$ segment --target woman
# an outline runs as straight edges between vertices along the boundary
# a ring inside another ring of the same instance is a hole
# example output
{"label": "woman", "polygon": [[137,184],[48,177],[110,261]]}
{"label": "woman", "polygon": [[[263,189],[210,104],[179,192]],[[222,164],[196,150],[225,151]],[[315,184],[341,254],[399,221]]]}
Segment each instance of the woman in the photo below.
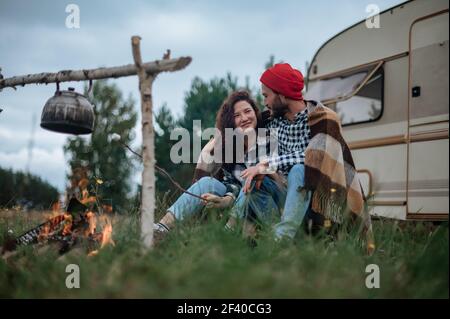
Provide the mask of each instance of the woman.
{"label": "woman", "polygon": [[[232,217],[227,224],[228,228],[234,227],[237,218],[246,218],[253,221],[270,222],[274,214],[279,216],[281,203],[284,203],[283,196],[283,187],[267,176],[261,181],[261,187],[256,191],[246,195],[240,191],[245,181],[240,174],[248,167],[257,163],[261,160],[261,154],[267,154],[268,146],[266,133],[258,135],[258,128],[263,128],[260,111],[247,91],[235,91],[223,103],[218,112],[216,120],[216,127],[220,134],[207,144],[202,152],[201,157],[212,152],[215,145],[217,150],[222,150],[221,155],[214,154],[215,163],[222,163],[218,172],[214,177],[206,176],[197,179],[195,183],[187,191],[204,199],[203,200],[186,193],[182,194],[168,210],[164,217],[154,227],[156,240],[160,239],[174,226],[177,221],[181,221],[200,213],[204,207],[225,208],[231,207],[236,203],[231,213]],[[243,223],[248,226],[247,233],[252,233],[254,229],[253,224]],[[239,139],[240,134],[242,143],[235,142],[234,138]],[[235,134],[230,136],[230,130]]]}

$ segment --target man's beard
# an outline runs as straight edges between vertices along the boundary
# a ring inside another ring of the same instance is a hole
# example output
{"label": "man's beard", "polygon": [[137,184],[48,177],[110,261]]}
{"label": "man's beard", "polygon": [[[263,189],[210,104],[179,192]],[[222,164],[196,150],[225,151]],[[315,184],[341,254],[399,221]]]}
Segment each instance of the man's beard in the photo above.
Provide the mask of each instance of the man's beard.
{"label": "man's beard", "polygon": [[280,97],[278,96],[275,97],[274,102],[271,109],[271,117],[273,118],[284,117],[284,116],[288,111],[288,105],[283,103],[282,102]]}

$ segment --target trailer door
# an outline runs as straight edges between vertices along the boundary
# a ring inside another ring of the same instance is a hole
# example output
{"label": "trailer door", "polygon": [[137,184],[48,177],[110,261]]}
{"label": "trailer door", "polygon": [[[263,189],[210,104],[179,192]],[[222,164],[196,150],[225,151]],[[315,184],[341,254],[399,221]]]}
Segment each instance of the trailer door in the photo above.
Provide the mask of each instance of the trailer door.
{"label": "trailer door", "polygon": [[407,184],[408,214],[407,219],[448,219],[449,203],[449,66],[449,20],[448,9],[446,11],[417,20],[411,25],[410,40],[410,64],[409,107],[408,171]]}

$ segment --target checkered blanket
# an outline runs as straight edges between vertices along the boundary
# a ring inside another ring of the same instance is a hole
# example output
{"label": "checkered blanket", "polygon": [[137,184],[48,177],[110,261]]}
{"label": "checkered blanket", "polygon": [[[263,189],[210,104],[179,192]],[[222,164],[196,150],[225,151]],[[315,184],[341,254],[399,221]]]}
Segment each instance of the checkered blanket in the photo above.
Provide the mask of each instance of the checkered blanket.
{"label": "checkered blanket", "polygon": [[312,209],[337,223],[342,223],[346,215],[354,219],[361,219],[367,238],[368,249],[374,248],[371,220],[363,192],[350,150],[343,137],[339,118],[335,112],[319,103],[308,105],[308,122],[311,133],[311,139],[305,153],[305,188],[313,190],[312,203]]}

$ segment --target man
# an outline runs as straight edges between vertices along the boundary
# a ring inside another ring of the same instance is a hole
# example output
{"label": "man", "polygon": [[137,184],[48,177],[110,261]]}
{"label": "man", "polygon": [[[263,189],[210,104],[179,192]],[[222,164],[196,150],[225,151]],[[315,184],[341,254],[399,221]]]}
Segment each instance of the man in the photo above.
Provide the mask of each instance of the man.
{"label": "man", "polygon": [[[302,92],[304,85],[303,76],[300,71],[294,69],[286,63],[275,65],[264,72],[260,79],[262,83],[262,94],[264,98],[264,103],[271,113],[271,119],[265,127],[274,131],[278,142],[278,155],[256,165],[244,171],[242,175],[246,180],[243,191],[248,192],[255,176],[269,172],[277,171],[287,177],[287,194],[281,221],[275,225],[275,236],[278,240],[284,237],[293,238],[303,220],[309,206],[311,198],[311,191],[304,189],[305,183],[305,171],[304,164],[305,152],[310,140],[310,130],[308,124],[308,102],[303,99]],[[298,192],[299,188],[303,191]]]}
{"label": "man", "polygon": [[347,213],[353,218],[361,217],[368,239],[367,243],[369,254],[374,250],[370,217],[364,205],[364,197],[350,151],[341,134],[341,128],[339,119],[336,113],[318,102],[304,100],[302,94],[304,83],[303,76],[300,71],[293,69],[288,63],[276,64],[264,72],[260,78],[265,105],[270,110],[271,118],[266,128],[276,130],[278,145],[278,155],[271,157],[244,171],[241,175],[247,179],[242,191],[249,192],[254,178],[260,179],[260,175],[269,173],[275,170],[287,177],[287,191],[283,214],[279,223],[274,226],[276,240],[284,237],[293,238],[302,222],[311,204],[313,211],[320,214],[325,221],[342,223]]}

